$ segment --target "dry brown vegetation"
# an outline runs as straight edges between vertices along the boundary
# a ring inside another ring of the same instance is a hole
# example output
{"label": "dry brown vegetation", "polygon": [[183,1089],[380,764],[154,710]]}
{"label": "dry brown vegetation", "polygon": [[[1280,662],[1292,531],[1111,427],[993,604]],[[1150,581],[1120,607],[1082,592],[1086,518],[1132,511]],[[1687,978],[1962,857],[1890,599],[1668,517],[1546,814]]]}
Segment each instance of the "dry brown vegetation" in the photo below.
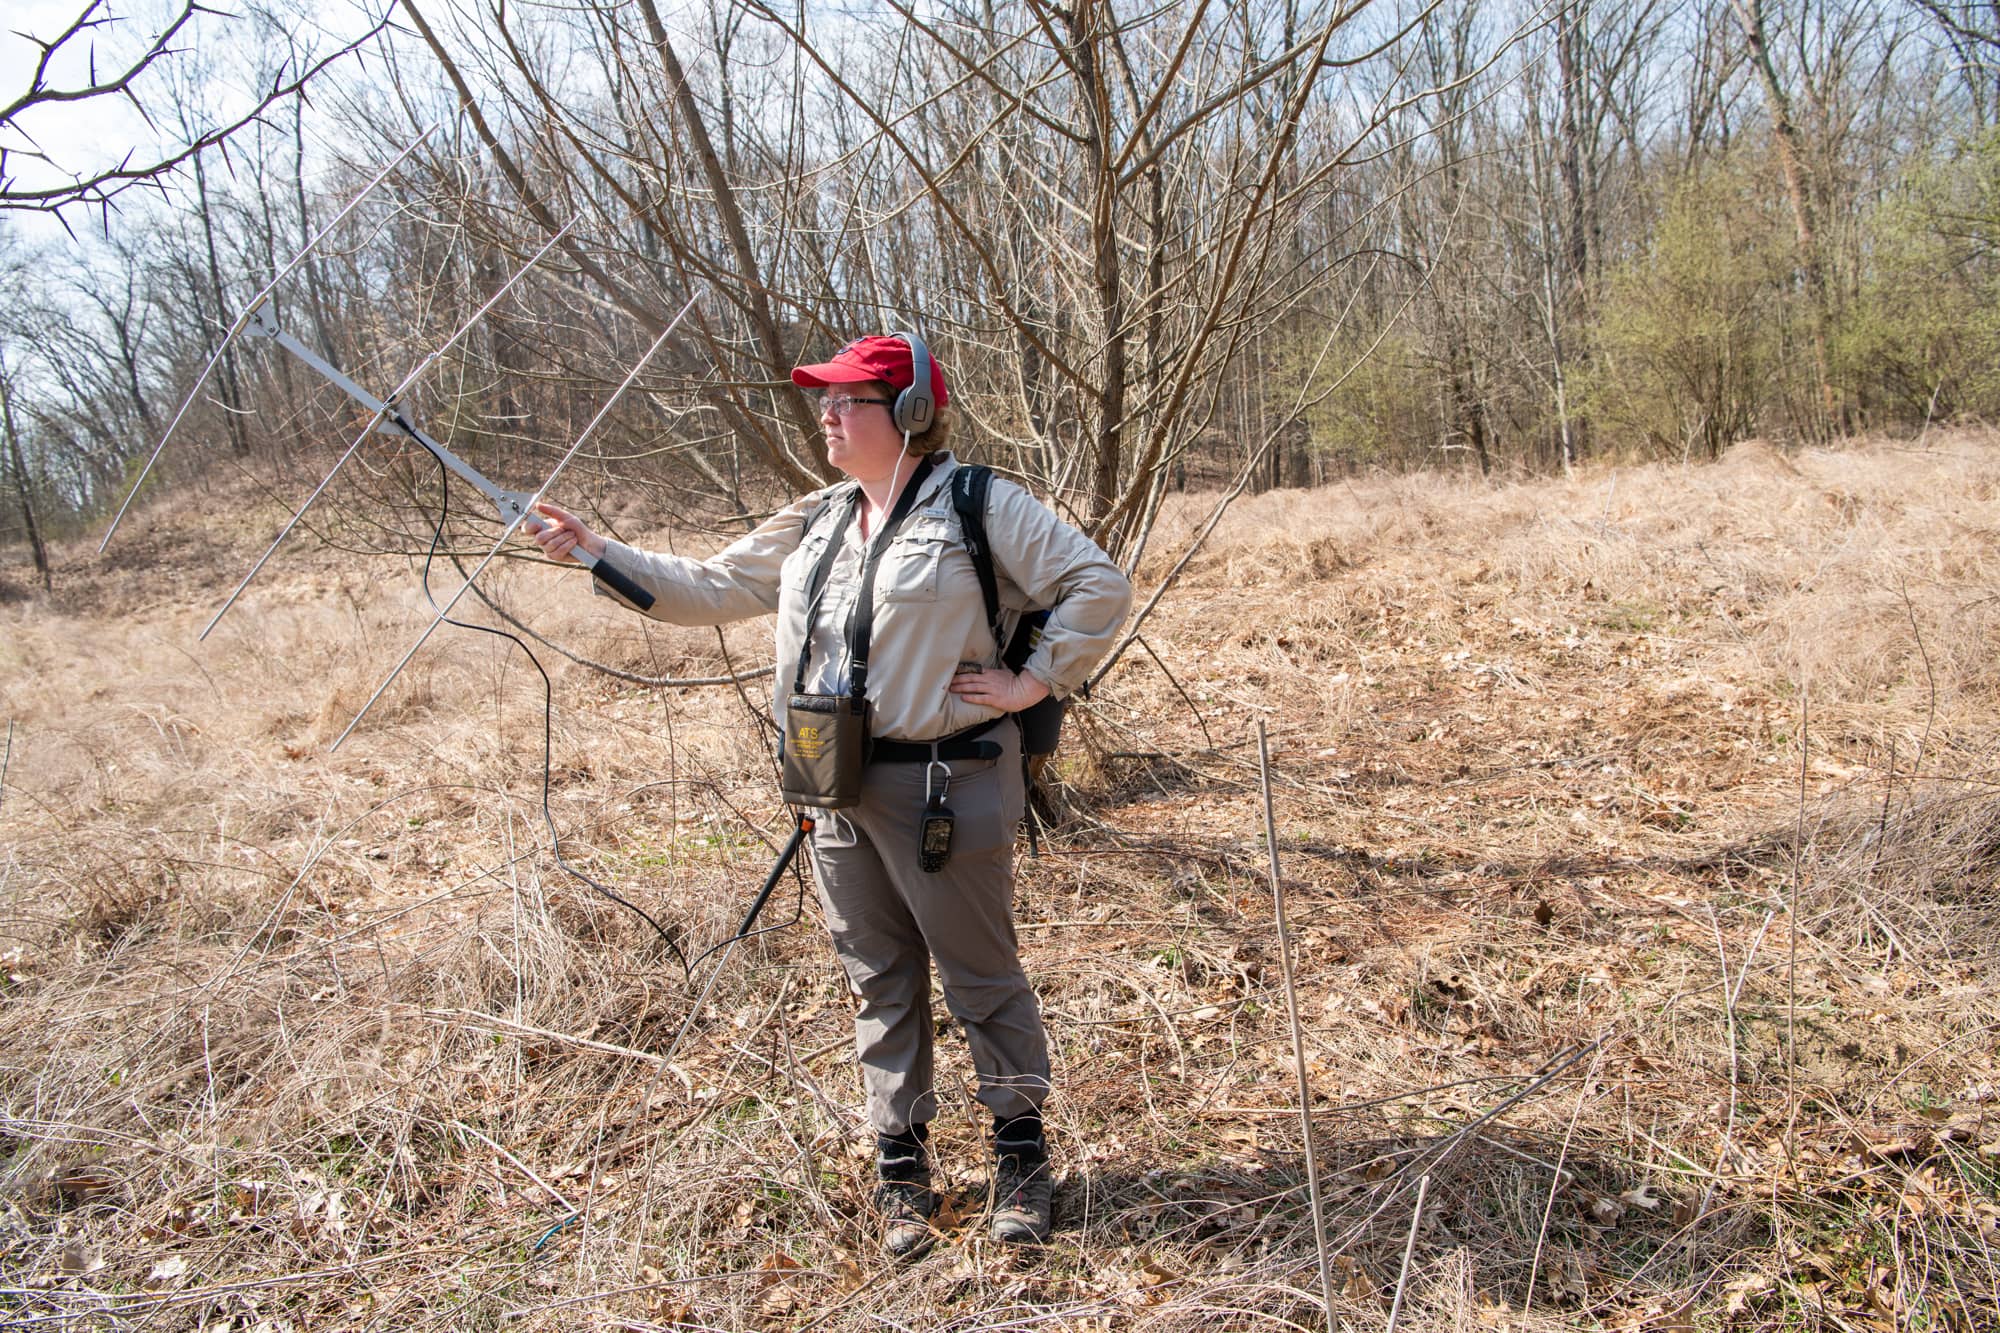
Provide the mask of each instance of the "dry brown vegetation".
{"label": "dry brown vegetation", "polygon": [[[1057,1059],[1058,1237],[1043,1256],[994,1254],[977,1220],[984,1162],[962,1043],[946,1038],[939,1154],[955,1198],[948,1241],[906,1271],[876,1261],[845,987],[813,920],[742,947],[665,1067],[695,994],[652,932],[553,865],[540,819],[541,682],[510,646],[467,633],[439,637],[338,754],[324,749],[422,623],[414,573],[395,562],[296,554],[200,647],[193,637],[266,528],[193,494],[148,512],[101,564],[82,546],[59,552],[55,595],[0,603],[8,759],[0,811],[0,1308],[17,1328],[1319,1327],[1319,1284],[1257,791],[1254,723],[1268,725],[1340,1326],[1377,1328],[1400,1281],[1402,1328],[1994,1328],[2000,1321],[2000,1069],[1996,1069],[2000,437],[1970,432],[1787,456],[1752,443],[1712,468],[1658,466],[1503,485],[1414,476],[1243,500],[1076,722],[1063,761],[1065,824],[1022,872],[1022,943],[1045,1000]],[[646,690],[557,660],[552,809],[568,855],[706,947],[731,929],[784,829],[758,724],[737,690]],[[715,634],[647,625],[584,597],[580,576],[520,565],[492,585],[508,608],[569,648],[644,675],[705,675],[766,660],[765,624]],[[1156,580],[1202,507],[1166,514],[1141,584]]]}

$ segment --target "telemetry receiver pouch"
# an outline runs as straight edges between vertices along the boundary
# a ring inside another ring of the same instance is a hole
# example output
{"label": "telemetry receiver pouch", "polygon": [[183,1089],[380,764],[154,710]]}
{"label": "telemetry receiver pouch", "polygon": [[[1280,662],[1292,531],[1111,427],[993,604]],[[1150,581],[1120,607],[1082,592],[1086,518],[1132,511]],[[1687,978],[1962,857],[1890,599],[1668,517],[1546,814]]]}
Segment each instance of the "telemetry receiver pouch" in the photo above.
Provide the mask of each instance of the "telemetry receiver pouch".
{"label": "telemetry receiver pouch", "polygon": [[782,751],[781,792],[789,804],[841,810],[859,804],[868,744],[868,703],[864,697],[793,692],[788,699]]}

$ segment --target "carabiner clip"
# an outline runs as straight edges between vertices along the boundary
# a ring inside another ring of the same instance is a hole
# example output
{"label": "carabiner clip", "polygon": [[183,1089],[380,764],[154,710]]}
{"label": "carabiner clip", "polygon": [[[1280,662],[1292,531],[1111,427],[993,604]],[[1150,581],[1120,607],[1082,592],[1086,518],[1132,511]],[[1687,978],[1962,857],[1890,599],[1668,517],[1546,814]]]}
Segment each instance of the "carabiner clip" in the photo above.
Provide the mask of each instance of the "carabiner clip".
{"label": "carabiner clip", "polygon": [[[935,874],[944,870],[950,858],[955,816],[945,803],[950,777],[949,766],[933,758],[925,771],[926,793],[925,805],[919,823],[918,866],[924,873]],[[942,769],[944,779],[934,790],[932,773]]]}

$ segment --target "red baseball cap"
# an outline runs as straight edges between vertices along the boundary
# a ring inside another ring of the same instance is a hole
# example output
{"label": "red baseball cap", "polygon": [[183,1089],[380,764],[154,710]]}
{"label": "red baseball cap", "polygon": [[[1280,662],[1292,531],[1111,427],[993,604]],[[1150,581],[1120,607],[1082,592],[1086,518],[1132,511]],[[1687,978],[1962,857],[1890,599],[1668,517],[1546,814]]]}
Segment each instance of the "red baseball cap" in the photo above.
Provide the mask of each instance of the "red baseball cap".
{"label": "red baseball cap", "polygon": [[[801,387],[815,388],[880,380],[899,390],[909,387],[914,382],[912,348],[900,338],[880,335],[859,338],[844,347],[827,362],[797,367],[791,371],[792,382]],[[930,380],[936,403],[941,408],[949,400],[942,366],[932,354]]]}

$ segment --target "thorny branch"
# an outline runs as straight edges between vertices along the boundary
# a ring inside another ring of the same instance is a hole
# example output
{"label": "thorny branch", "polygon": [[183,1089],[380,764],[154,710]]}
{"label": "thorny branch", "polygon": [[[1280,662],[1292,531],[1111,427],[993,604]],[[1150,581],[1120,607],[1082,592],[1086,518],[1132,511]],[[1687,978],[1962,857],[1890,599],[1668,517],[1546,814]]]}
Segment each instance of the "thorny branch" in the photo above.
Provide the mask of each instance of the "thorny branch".
{"label": "thorny branch", "polygon": [[[118,196],[137,185],[159,186],[178,169],[211,147],[219,146],[290,99],[304,96],[309,83],[334,64],[374,42],[388,25],[393,2],[364,32],[318,60],[287,63],[246,113],[200,133],[180,147],[148,158],[131,149],[114,166],[95,172],[74,174],[66,184],[26,187],[8,164],[9,155],[49,162],[46,153],[0,147],[0,210],[50,213],[61,219],[63,210],[80,206],[101,211],[108,229],[108,214]],[[122,21],[104,12],[105,0],[92,0],[64,32],[49,41],[27,38],[42,50],[26,90],[0,111],[0,127],[36,142],[18,119],[36,108],[122,96],[151,125],[154,121],[135,84],[156,63],[183,53],[174,40],[198,15],[229,16],[192,0],[183,0],[182,8],[136,60],[112,77],[98,78],[93,47],[88,81],[77,87],[58,87],[50,82],[50,66],[65,45]]]}

